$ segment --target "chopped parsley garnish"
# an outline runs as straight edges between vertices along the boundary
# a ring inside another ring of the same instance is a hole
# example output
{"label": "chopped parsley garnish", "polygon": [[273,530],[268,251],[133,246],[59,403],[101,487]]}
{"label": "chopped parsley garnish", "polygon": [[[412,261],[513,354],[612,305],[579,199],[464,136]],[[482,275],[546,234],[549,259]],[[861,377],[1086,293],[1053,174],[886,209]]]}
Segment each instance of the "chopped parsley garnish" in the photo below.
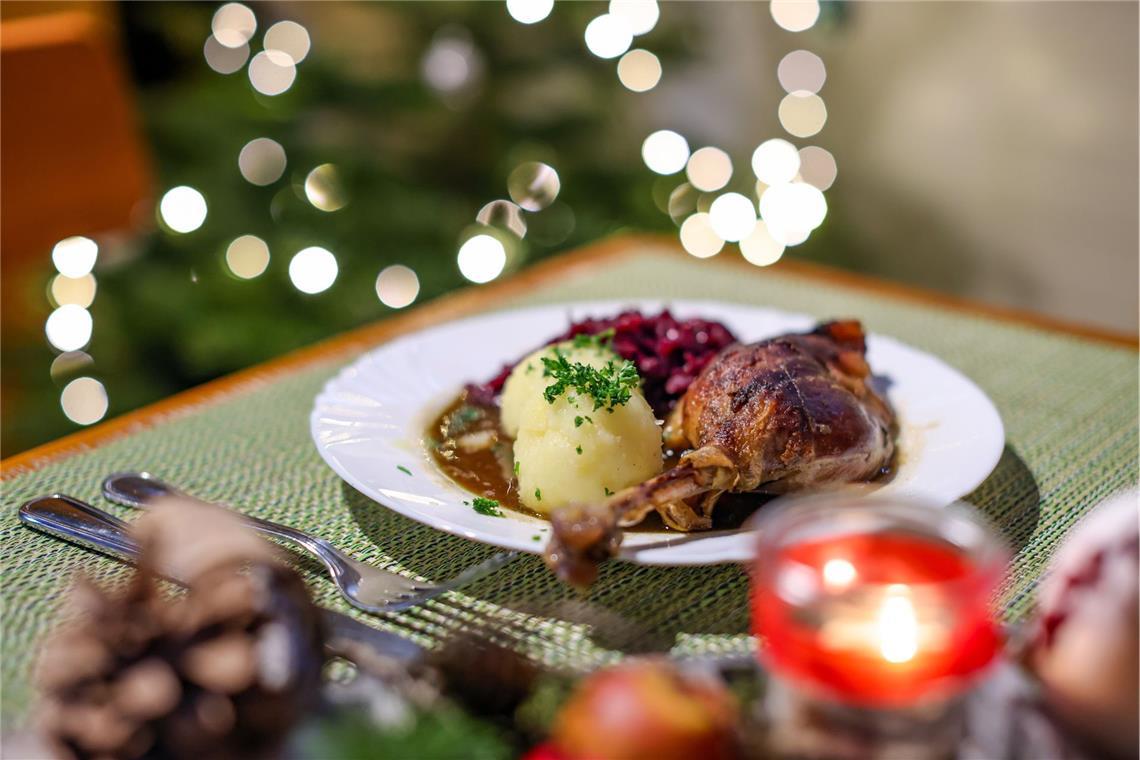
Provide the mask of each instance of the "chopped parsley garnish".
{"label": "chopped parsley garnish", "polygon": [[514,468],[513,468],[515,476],[518,477],[520,473],[520,463],[517,459],[514,463]]}
{"label": "chopped parsley garnish", "polygon": [[632,392],[639,384],[640,378],[634,363],[627,361],[616,363],[610,360],[600,369],[584,364],[570,361],[562,351],[556,348],[553,357],[543,357],[544,375],[555,380],[544,390],[544,397],[549,404],[571,389],[591,397],[594,402],[593,410],[604,408],[612,412],[614,408],[625,404],[630,400]]}
{"label": "chopped parsley garnish", "polygon": [[605,496],[609,496],[613,495],[614,492],[609,489],[608,487],[604,487],[604,494]]}
{"label": "chopped parsley garnish", "polygon": [[537,487],[534,493],[534,494],[537,501],[541,501],[542,500],[541,489]]}
{"label": "chopped parsley garnish", "polygon": [[409,476],[413,474],[410,469],[402,465],[397,465],[397,469]]}
{"label": "chopped parsley garnish", "polygon": [[574,419],[574,424],[576,428],[581,426],[586,419],[582,416],[576,416]]}
{"label": "chopped parsley garnish", "polygon": [[482,497],[475,497],[472,502],[472,506],[475,511],[481,514],[492,516],[501,517],[502,513],[500,509],[500,502],[494,499]]}
{"label": "chopped parsley garnish", "polygon": [[537,542],[542,540],[540,535],[533,535],[531,540]]}
{"label": "chopped parsley garnish", "polygon": [[581,445],[577,445],[576,447],[576,451],[578,455],[580,455],[584,452]]}

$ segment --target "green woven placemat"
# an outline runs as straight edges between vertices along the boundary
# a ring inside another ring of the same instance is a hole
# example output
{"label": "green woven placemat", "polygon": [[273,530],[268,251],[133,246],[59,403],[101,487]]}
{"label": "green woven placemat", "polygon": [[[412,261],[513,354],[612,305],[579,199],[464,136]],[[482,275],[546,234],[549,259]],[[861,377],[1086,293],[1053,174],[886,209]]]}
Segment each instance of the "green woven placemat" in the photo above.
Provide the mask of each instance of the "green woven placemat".
{"label": "green woven placemat", "polygon": [[[1035,582],[1059,539],[1094,503],[1137,481],[1137,356],[1134,351],[796,278],[770,270],[746,270],[646,253],[542,288],[503,307],[581,299],[633,297],[719,299],[828,316],[855,315],[876,330],[936,354],[975,380],[997,404],[1007,428],[1007,449],[995,473],[969,498],[999,525],[1017,552],[1001,597],[1008,619],[1015,622],[1028,611]],[[22,528],[16,518],[17,507],[27,499],[57,490],[99,503],[98,483],[113,470],[147,469],[208,499],[226,499],[240,509],[318,533],[362,559],[441,579],[490,554],[492,549],[429,529],[382,508],[348,488],[321,461],[309,439],[308,420],[312,399],[342,362],[320,365],[250,388],[185,416],[7,481],[3,486],[3,585],[2,715],[6,726],[25,715],[31,698],[30,671],[35,648],[56,619],[70,576],[80,570],[110,584],[123,582],[124,566]],[[498,574],[411,612],[364,619],[430,646],[455,627],[490,620],[517,648],[548,663],[585,668],[620,657],[623,652],[667,649],[689,653],[730,653],[749,649],[746,579],[740,567],[650,568],[610,562],[585,600],[554,581],[536,557],[525,557]],[[312,562],[297,560],[322,605],[350,611]],[[102,504],[128,520],[131,511]]]}

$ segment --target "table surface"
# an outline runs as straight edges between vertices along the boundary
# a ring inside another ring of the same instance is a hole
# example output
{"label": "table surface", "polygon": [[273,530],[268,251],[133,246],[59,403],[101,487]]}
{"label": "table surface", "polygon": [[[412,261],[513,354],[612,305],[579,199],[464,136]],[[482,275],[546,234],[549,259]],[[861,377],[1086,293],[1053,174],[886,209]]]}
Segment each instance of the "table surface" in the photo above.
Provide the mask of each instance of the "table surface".
{"label": "table surface", "polygon": [[[857,316],[873,331],[888,334],[939,356],[975,380],[994,400],[1006,424],[1007,446],[996,471],[968,498],[997,524],[1016,553],[998,600],[1008,620],[1017,622],[1031,607],[1033,589],[1048,557],[1066,531],[1102,498],[1137,482],[1137,340],[793,262],[757,270],[727,251],[712,260],[696,261],[663,238],[623,236],[550,260],[500,282],[451,294],[407,312],[187,392],[3,461],[3,620],[2,717],[7,727],[23,718],[31,699],[30,671],[37,644],[62,615],[61,604],[70,576],[79,571],[109,585],[121,585],[130,574],[124,565],[30,531],[18,524],[17,508],[30,498],[52,492],[70,493],[130,520],[130,510],[102,503],[97,490],[103,476],[115,470],[146,469],[205,498],[226,501],[240,510],[316,532],[363,559],[419,576],[443,579],[494,550],[431,529],[384,509],[341,482],[321,461],[309,439],[308,418],[313,397],[337,370],[361,352],[401,334],[473,313],[527,305],[599,298],[712,299],[778,308],[824,317]],[[747,581],[740,567],[652,568],[610,562],[587,597],[556,583],[537,557],[525,557],[498,574],[408,612],[369,618],[346,607],[315,563],[290,554],[320,603],[430,646],[464,625],[491,625],[520,650],[550,665],[589,668],[640,650],[719,655],[749,651]]]}

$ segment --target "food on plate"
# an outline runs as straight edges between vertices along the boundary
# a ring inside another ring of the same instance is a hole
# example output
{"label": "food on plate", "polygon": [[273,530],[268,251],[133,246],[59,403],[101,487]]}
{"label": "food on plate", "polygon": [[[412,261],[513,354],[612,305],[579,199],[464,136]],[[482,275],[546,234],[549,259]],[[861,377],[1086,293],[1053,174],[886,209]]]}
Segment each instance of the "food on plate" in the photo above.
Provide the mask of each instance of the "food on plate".
{"label": "food on plate", "polygon": [[785,335],[747,345],[735,345],[720,353],[694,381],[672,414],[666,432],[666,444],[687,447],[676,467],[603,501],[569,506],[552,513],[553,534],[545,552],[546,561],[562,578],[578,585],[591,583],[599,562],[615,554],[621,540],[621,528],[638,522],[655,509],[671,527],[694,531],[710,527],[713,507],[724,492],[779,493],[873,479],[888,467],[894,453],[895,412],[872,386],[863,330],[857,321],[823,323],[810,333]]}
{"label": "food on plate", "polygon": [[[622,358],[633,362],[642,380],[643,395],[662,420],[697,376],[718,352],[738,340],[726,326],[718,322],[696,318],[679,319],[666,309],[658,313],[648,315],[636,310],[626,310],[611,318],[589,318],[572,323],[566,332],[551,339],[548,344],[558,343],[581,336],[598,336],[613,332],[609,342],[610,348]],[[515,364],[511,364],[486,383],[467,386],[468,398],[474,403],[493,406]]]}
{"label": "food on plate", "polygon": [[468,490],[503,505],[549,517],[554,528],[545,559],[562,578],[581,585],[593,581],[598,563],[616,553],[623,531],[656,513],[667,528],[688,531],[711,529],[714,508],[724,493],[774,494],[876,479],[888,471],[895,452],[896,421],[893,410],[873,385],[862,327],[857,321],[828,322],[807,333],[785,335],[741,345],[724,325],[706,320],[678,320],[667,311],[651,316],[628,310],[611,319],[586,319],[482,385],[470,385],[429,429],[433,453],[442,470]]}
{"label": "food on plate", "polygon": [[[485,498],[496,500],[503,507],[530,512],[531,508],[521,501],[512,447],[522,410],[522,398],[540,396],[552,382],[542,365],[533,363],[551,346],[569,341],[574,354],[567,360],[573,363],[597,364],[596,358],[617,356],[634,364],[640,380],[640,391],[659,421],[664,419],[692,381],[720,350],[737,340],[723,324],[703,319],[677,319],[667,310],[648,315],[630,309],[610,318],[586,319],[572,323],[567,331],[526,357],[503,368],[493,379],[481,384],[472,384],[428,426],[425,437],[430,453],[441,471],[466,490]],[[536,488],[547,498],[541,483],[527,489],[533,502]],[[617,489],[609,483],[601,483],[602,496]]]}
{"label": "food on plate", "polygon": [[551,380],[543,360],[555,360],[559,354],[570,364],[581,364],[601,371],[608,363],[621,361],[615,352],[600,339],[578,339],[577,343],[570,340],[542,347],[524,358],[514,366],[502,386],[499,402],[501,429],[510,437],[517,437],[524,410],[528,403],[542,397]]}
{"label": "food on plate", "polygon": [[[533,363],[524,360],[508,380],[503,393],[502,418],[504,431],[510,432],[506,421],[518,419],[514,448],[519,499],[524,506],[542,514],[573,503],[604,500],[611,494],[659,474],[662,468],[662,440],[654,413],[640,392],[638,375],[632,364],[610,354],[608,359],[597,358],[609,352],[603,348],[577,348],[565,342],[540,352]],[[531,376],[540,376],[542,380],[531,388]],[[528,375],[529,367],[542,367]],[[580,356],[588,361],[575,362]],[[517,402],[522,411],[513,409]]]}

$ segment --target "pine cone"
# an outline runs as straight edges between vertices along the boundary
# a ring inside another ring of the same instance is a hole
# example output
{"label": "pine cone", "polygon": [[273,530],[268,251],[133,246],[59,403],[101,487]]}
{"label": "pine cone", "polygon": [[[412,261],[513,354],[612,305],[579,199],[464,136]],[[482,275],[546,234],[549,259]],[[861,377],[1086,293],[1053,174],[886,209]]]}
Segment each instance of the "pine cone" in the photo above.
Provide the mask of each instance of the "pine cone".
{"label": "pine cone", "polygon": [[[319,693],[323,654],[320,618],[300,577],[264,554],[245,567],[245,556],[234,556],[233,545],[249,555],[248,545],[210,537],[220,524],[233,531],[245,531],[228,514],[224,520],[199,520],[200,531],[163,543],[171,525],[155,520],[144,544],[144,562],[124,593],[107,593],[82,580],[76,592],[87,615],[82,625],[62,631],[46,646],[40,661],[39,680],[45,698],[40,720],[47,739],[61,757],[221,759],[271,757]],[[183,557],[166,555],[173,546],[189,547],[196,563],[187,594],[174,600],[161,590],[153,566],[185,565]],[[211,560],[202,548],[210,543],[217,548]],[[172,524],[184,529],[185,513]],[[172,510],[204,509],[180,504]]]}

